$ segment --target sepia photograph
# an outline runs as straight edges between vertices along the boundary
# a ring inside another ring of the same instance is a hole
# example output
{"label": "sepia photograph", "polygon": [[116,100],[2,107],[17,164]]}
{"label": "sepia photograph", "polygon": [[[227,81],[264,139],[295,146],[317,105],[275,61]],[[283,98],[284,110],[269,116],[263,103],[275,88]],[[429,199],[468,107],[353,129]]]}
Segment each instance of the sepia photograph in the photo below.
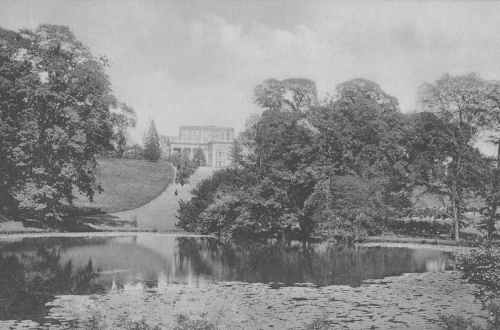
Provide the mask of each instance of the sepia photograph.
{"label": "sepia photograph", "polygon": [[500,330],[500,1],[231,0],[0,0],[0,330],[260,330],[268,329],[341,330]]}

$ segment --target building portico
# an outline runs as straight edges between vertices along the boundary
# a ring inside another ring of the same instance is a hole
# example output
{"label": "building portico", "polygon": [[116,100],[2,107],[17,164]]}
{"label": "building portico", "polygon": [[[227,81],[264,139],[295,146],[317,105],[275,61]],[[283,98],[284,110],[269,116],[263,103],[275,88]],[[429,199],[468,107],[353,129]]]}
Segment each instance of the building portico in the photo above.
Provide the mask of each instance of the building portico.
{"label": "building portico", "polygon": [[190,159],[193,159],[194,154],[198,148],[201,148],[207,161],[207,166],[216,167],[225,167],[231,164],[229,153],[230,148],[234,142],[234,128],[211,126],[181,126],[179,136],[168,137],[169,155],[176,153],[183,154],[187,154]]}

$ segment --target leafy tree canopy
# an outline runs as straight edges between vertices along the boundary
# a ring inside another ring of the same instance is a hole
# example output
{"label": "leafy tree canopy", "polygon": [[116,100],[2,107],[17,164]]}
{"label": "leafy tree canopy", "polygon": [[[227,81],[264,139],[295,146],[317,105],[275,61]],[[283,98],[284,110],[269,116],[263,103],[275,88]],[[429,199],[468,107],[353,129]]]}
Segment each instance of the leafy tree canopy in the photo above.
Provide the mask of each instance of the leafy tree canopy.
{"label": "leafy tree canopy", "polygon": [[131,107],[123,103],[119,103],[116,111],[111,111],[111,118],[113,125],[113,132],[112,143],[113,149],[115,153],[118,158],[122,158],[130,139],[128,132],[127,133],[128,128],[136,126],[136,117],[135,110]]}
{"label": "leafy tree canopy", "polygon": [[[358,236],[362,233],[379,231],[388,215],[388,210],[404,203],[409,194],[406,185],[410,179],[406,146],[407,138],[404,116],[400,114],[396,99],[383,91],[374,83],[364,80],[355,80],[339,85],[336,98],[322,105],[317,103],[314,83],[306,79],[296,79],[280,81],[270,79],[255,88],[255,102],[263,108],[262,116],[253,116],[241,138],[244,152],[237,168],[245,174],[248,184],[241,186],[229,180],[233,172],[228,172],[227,183],[219,186],[208,204],[194,206],[189,202],[182,205],[179,216],[181,227],[185,222],[191,229],[193,224],[201,224],[196,230],[236,236],[253,232],[263,232],[289,235],[291,228],[300,224],[302,238],[309,236],[324,223],[331,223],[337,230],[356,231]],[[371,192],[377,192],[376,197],[367,198]],[[225,181],[222,172],[216,180]],[[196,213],[192,208],[204,208]],[[345,195],[353,198],[340,198]],[[359,204],[359,198],[365,203]]]}
{"label": "leafy tree canopy", "polygon": [[94,56],[73,34],[67,27],[44,24],[33,30],[23,30],[18,33],[0,28],[0,178],[1,206],[9,208],[17,207],[29,211],[32,216],[47,220],[59,219],[58,207],[62,200],[73,201],[73,186],[92,199],[94,192],[101,189],[95,178],[96,154],[109,147],[113,131],[110,109],[117,107],[117,101],[111,93],[111,85],[105,71],[108,64],[106,58]]}
{"label": "leafy tree canopy", "polygon": [[280,81],[273,79],[269,79],[256,86],[254,90],[254,97],[255,103],[265,109],[281,111],[304,111],[310,109],[317,101],[317,94],[315,82],[311,80],[302,78],[294,78]]}
{"label": "leafy tree canopy", "polygon": [[438,120],[434,128],[440,141],[439,148],[440,153],[446,157],[440,167],[446,167],[439,174],[434,176],[428,186],[448,196],[451,203],[451,211],[454,224],[454,238],[458,240],[459,221],[464,209],[464,198],[468,195],[479,191],[484,185],[481,181],[485,178],[484,174],[488,166],[483,162],[483,158],[475,146],[481,136],[490,125],[491,114],[495,113],[497,105],[493,101],[499,96],[494,94],[489,86],[491,83],[482,79],[475,74],[452,76],[447,73],[433,83],[424,83],[419,90],[419,102],[423,110],[433,113]]}

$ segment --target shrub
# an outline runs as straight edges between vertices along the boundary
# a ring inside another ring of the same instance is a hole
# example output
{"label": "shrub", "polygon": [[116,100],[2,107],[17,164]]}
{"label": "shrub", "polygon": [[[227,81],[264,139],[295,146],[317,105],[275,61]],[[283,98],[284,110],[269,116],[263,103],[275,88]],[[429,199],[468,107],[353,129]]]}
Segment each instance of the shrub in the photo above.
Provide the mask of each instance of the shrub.
{"label": "shrub", "polygon": [[448,315],[450,316],[440,316],[439,318],[440,320],[443,324],[443,328],[447,330],[466,330],[470,329],[473,325],[472,321],[462,316]]}
{"label": "shrub", "polygon": [[482,240],[480,239],[475,243],[479,245],[468,253],[459,255],[457,259],[458,268],[462,273],[463,278],[467,280],[470,283],[480,285],[477,294],[478,298],[484,301],[491,297],[497,296],[500,292],[500,242],[492,240]]}
{"label": "shrub", "polygon": [[451,227],[450,223],[446,223],[441,221],[431,220],[430,221],[424,220],[419,220],[404,218],[402,219],[392,219],[387,221],[387,228],[411,233],[415,233],[424,234],[432,236],[437,236],[445,234],[450,235],[451,233]]}
{"label": "shrub", "polygon": [[392,216],[390,208],[384,203],[379,182],[368,180],[352,175],[350,176],[335,176],[328,180],[318,182],[314,188],[312,193],[306,201],[304,207],[305,221],[313,222],[308,226],[316,228],[315,235],[338,239],[342,236],[342,240],[360,240],[363,236],[380,234],[388,218]]}
{"label": "shrub", "polygon": [[468,319],[462,316],[451,315],[449,316],[440,316],[440,320],[442,323],[442,327],[446,330],[496,330],[500,329],[500,305],[496,303],[491,303],[485,306],[487,311],[489,312],[490,316],[487,320],[487,323],[485,327],[481,325],[476,324],[470,319]]}
{"label": "shrub", "polygon": [[217,326],[205,320],[191,320],[186,316],[182,314],[181,314],[177,316],[177,321],[176,319],[177,324],[174,326],[173,330],[217,330],[218,328]]}
{"label": "shrub", "polygon": [[181,200],[179,203],[179,208],[177,217],[179,221],[177,226],[188,231],[201,231],[206,225],[202,225],[202,220],[201,215],[214,201],[219,188],[223,185],[227,188],[232,187],[241,187],[251,180],[248,174],[244,171],[232,168],[226,168],[216,172],[210,177],[198,183],[196,187],[191,192],[193,196],[190,201],[186,202]]}
{"label": "shrub", "polygon": [[445,330],[491,330],[500,329],[500,305],[497,300],[500,290],[500,242],[489,239],[480,238],[472,242],[476,247],[468,253],[461,254],[457,258],[457,263],[458,269],[462,271],[462,277],[470,283],[478,285],[478,289],[476,295],[483,303],[490,316],[487,321],[486,328],[473,323],[470,319],[455,315],[439,317]]}
{"label": "shrub", "polygon": [[144,154],[144,150],[137,144],[134,145],[126,147],[124,153],[123,152],[122,158],[126,159],[145,160]]}
{"label": "shrub", "polygon": [[207,163],[205,155],[201,147],[198,148],[194,150],[193,161],[195,167],[206,166],[207,166]]}
{"label": "shrub", "polygon": [[[95,313],[89,320],[83,321],[74,320],[70,322],[69,329],[90,330],[104,330],[108,329],[119,330],[158,330],[165,329],[160,324],[153,326],[148,324],[144,318],[140,320],[131,320],[127,313],[120,315],[117,322],[110,328],[105,321],[105,318],[99,313]],[[172,330],[216,330],[219,328],[214,324],[203,319],[199,320],[192,320],[188,317],[182,314],[179,314],[176,319],[176,323]]]}
{"label": "shrub", "polygon": [[114,324],[113,329],[120,330],[160,330],[162,329],[160,325],[151,326],[146,322],[145,318],[142,318],[142,319],[138,321],[134,321],[130,319],[126,313],[121,315],[121,316],[116,324]]}
{"label": "shrub", "polygon": [[196,167],[187,154],[180,154],[176,153],[166,159],[177,169],[175,179],[175,183],[184,186],[184,184],[188,184],[190,176],[195,173]]}
{"label": "shrub", "polygon": [[316,319],[307,325],[307,330],[326,330],[330,329],[330,327],[328,323],[326,323],[324,318],[320,318]]}

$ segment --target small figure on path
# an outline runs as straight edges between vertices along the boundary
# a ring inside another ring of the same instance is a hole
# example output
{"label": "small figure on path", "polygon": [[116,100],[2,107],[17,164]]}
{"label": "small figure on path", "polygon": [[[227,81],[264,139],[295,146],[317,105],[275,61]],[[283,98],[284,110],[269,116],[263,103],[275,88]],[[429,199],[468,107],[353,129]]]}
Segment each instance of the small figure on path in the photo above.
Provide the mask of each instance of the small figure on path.
{"label": "small figure on path", "polygon": [[178,196],[178,193],[177,188],[174,193],[175,196]]}

